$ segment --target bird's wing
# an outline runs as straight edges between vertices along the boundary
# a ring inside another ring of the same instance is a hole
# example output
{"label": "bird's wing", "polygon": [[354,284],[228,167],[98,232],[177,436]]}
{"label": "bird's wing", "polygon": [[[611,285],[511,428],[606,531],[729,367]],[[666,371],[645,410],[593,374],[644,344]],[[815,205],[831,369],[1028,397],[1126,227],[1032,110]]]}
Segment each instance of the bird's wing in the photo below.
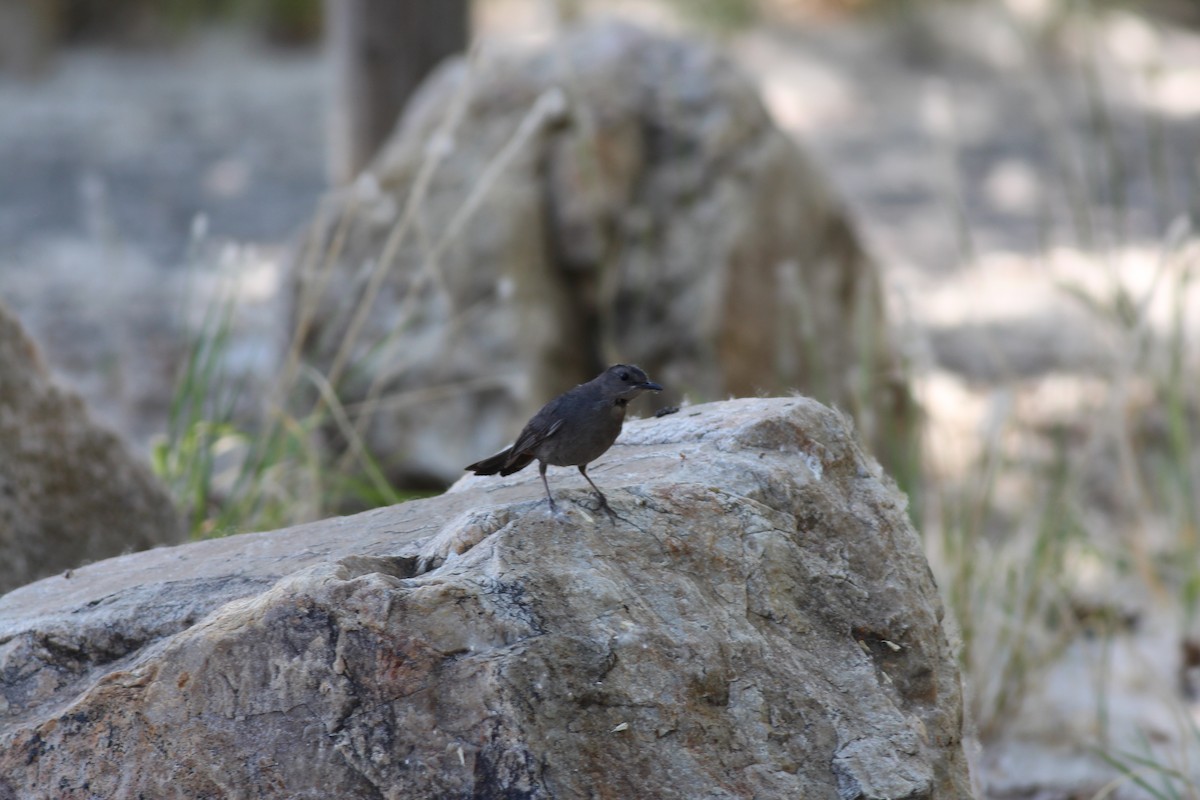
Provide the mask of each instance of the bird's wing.
{"label": "bird's wing", "polygon": [[514,461],[521,456],[529,453],[556,433],[563,426],[563,419],[560,418],[547,425],[549,418],[539,414],[528,423],[510,450],[509,461]]}

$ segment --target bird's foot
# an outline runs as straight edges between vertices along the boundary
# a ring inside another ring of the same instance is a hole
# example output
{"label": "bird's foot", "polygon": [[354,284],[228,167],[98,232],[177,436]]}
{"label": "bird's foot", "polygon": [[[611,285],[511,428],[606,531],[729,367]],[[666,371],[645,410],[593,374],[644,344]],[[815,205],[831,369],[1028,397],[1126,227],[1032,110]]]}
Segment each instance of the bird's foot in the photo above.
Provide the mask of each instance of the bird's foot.
{"label": "bird's foot", "polygon": [[605,496],[598,491],[596,492],[599,503],[599,508],[605,511],[608,516],[609,516],[610,520],[615,521],[618,517],[609,505]]}

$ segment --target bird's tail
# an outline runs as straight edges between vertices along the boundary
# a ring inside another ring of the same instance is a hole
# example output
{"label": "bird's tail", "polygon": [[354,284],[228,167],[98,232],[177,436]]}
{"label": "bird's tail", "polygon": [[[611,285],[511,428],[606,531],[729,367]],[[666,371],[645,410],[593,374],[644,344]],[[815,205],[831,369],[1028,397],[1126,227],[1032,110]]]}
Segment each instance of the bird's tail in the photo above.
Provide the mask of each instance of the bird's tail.
{"label": "bird's tail", "polygon": [[521,470],[534,460],[534,456],[527,454],[522,454],[510,459],[500,470],[500,475],[506,476]]}
{"label": "bird's tail", "polygon": [[511,451],[510,447],[490,457],[481,460],[467,466],[465,469],[478,475],[493,475],[499,473],[504,466]]}
{"label": "bird's tail", "polygon": [[512,459],[511,447],[510,447],[490,457],[486,458],[467,466],[466,470],[478,475],[492,475],[496,474],[507,475],[517,472],[529,464],[534,459],[532,455],[522,454]]}

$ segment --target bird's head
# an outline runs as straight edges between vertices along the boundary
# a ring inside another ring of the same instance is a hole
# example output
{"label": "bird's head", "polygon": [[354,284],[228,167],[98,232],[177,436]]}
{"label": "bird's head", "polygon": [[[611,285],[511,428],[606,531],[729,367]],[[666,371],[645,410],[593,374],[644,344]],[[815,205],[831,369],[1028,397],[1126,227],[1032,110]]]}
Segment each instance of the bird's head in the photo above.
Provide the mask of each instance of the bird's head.
{"label": "bird's head", "polygon": [[649,380],[645,372],[637,366],[618,364],[608,368],[599,378],[607,394],[612,397],[615,401],[623,404],[635,398],[644,391],[662,391],[662,386]]}

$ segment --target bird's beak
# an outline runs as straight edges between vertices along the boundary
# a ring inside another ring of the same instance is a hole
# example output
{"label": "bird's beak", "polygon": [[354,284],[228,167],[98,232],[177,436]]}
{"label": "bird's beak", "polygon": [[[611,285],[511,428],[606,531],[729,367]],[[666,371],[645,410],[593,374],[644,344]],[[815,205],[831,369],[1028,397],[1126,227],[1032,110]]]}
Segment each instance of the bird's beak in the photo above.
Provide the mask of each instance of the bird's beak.
{"label": "bird's beak", "polygon": [[638,389],[660,392],[664,389],[662,386],[649,380],[638,385]]}

